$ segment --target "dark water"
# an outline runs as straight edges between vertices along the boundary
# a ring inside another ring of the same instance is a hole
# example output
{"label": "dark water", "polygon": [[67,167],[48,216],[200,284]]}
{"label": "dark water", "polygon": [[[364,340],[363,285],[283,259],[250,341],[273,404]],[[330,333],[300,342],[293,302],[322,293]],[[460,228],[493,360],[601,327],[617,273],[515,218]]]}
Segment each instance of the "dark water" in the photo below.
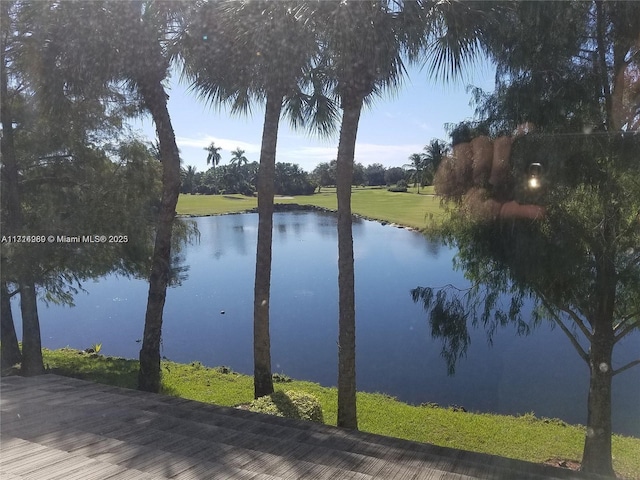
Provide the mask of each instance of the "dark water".
{"label": "dark water", "polygon": [[[489,348],[483,330],[472,330],[472,341],[467,357],[459,362],[455,376],[446,376],[446,364],[440,356],[441,343],[430,338],[425,311],[411,300],[410,289],[420,286],[467,285],[461,273],[452,270],[453,251],[428,242],[420,234],[368,221],[354,223],[354,246],[356,263],[357,341],[357,382],[359,390],[384,392],[410,403],[435,402],[443,405],[456,404],[471,410],[512,414],[534,412],[538,416],[561,418],[572,423],[585,423],[589,370],[561,331],[544,325],[527,337],[519,337],[511,327],[498,332]],[[201,241],[187,248],[188,277],[180,287],[169,290],[165,308],[162,354],[173,361],[186,362],[197,360],[209,366],[226,365],[242,373],[252,373],[252,304],[257,218],[255,214],[197,218]],[[334,386],[337,374],[337,237],[335,216],[315,213],[279,213],[274,216],[274,232],[271,319],[273,371]],[[147,292],[146,282],[110,277],[84,285],[90,294],[78,294],[75,308],[40,305],[43,345],[50,348],[69,346],[81,349],[101,341],[103,354],[137,358],[142,331]],[[640,437],[640,366],[614,377],[613,423],[615,431]],[[640,335],[636,334],[618,345],[613,364],[615,369],[636,357],[640,349]]]}

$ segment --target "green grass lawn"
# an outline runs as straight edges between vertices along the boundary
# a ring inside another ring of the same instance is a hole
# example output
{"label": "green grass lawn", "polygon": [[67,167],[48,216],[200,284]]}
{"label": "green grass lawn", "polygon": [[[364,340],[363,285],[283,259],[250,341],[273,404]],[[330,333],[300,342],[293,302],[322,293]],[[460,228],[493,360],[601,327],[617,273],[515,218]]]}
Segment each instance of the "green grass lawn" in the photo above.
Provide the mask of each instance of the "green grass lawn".
{"label": "green grass lawn", "polygon": [[[387,395],[359,392],[358,397],[358,422],[361,430],[378,434],[540,463],[552,458],[580,461],[585,433],[584,427],[565,424],[559,420],[539,419],[530,414],[516,417],[512,416],[459,412],[444,408],[412,406],[401,402]],[[163,393],[218,405],[231,406],[250,402],[253,398],[252,377],[231,372],[221,368],[207,368],[197,362],[187,365],[165,361],[163,365]],[[43,349],[45,365],[54,373],[135,389],[137,379],[138,361],[102,356],[93,356],[71,349],[49,350]],[[628,479],[640,480],[640,439],[613,435],[614,467],[619,474]],[[315,395],[322,405],[325,423],[335,425],[337,413],[337,391],[311,382],[292,381],[287,383],[275,383],[276,390],[299,390]]]}
{"label": "green grass lawn", "polygon": [[[419,195],[413,187],[406,193],[392,193],[383,188],[363,188],[359,187],[352,190],[352,211],[359,215],[378,220],[385,221],[415,228],[422,229],[432,220],[438,221],[444,213],[438,198],[433,195],[433,187],[422,188]],[[178,215],[212,215],[226,213],[237,213],[257,207],[257,198],[238,195],[180,195],[177,208]],[[308,205],[312,205],[333,210],[337,210],[337,203],[335,188],[323,188],[321,193],[306,196],[286,197],[276,197],[276,203]]]}

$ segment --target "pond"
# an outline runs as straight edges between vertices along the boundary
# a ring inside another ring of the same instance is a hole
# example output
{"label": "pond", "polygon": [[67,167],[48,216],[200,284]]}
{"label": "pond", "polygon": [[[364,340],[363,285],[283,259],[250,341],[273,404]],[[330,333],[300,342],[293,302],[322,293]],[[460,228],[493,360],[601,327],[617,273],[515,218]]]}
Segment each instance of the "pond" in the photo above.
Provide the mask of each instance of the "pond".
{"label": "pond", "polygon": [[[510,326],[496,333],[491,347],[481,329],[472,330],[472,340],[467,356],[459,362],[454,376],[448,376],[439,341],[431,338],[425,311],[411,300],[410,289],[420,286],[469,285],[462,273],[451,268],[455,251],[428,241],[419,233],[358,219],[353,226],[356,269],[357,335],[357,385],[359,390],[383,392],[410,403],[434,402],[444,406],[455,404],[472,411],[518,414],[533,412],[538,416],[560,418],[572,423],[586,423],[588,369],[561,331],[544,324],[527,337],[518,336]],[[201,234],[200,242],[185,247],[186,278],[180,286],[169,290],[165,306],[162,355],[175,362],[199,361],[208,366],[226,365],[242,373],[252,374],[252,321],[257,214],[195,218]],[[273,371],[331,386],[335,385],[337,374],[337,242],[336,219],[333,215],[314,212],[275,213],[274,219],[271,321]],[[70,347],[84,349],[97,342],[102,343],[102,354],[138,358],[147,296],[147,282],[111,276],[83,285],[89,294],[77,294],[75,308],[39,305],[43,345],[49,348]],[[614,378],[613,423],[615,432],[640,436],[640,368],[636,367]],[[640,350],[640,335],[632,335],[619,344],[614,358],[614,368],[632,360]]]}

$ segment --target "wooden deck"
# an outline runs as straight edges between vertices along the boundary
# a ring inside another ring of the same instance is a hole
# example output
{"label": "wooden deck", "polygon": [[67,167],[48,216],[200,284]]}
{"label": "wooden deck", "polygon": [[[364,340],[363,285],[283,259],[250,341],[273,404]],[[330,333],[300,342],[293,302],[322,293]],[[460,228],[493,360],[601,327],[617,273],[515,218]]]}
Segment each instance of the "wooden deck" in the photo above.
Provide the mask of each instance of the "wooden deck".
{"label": "wooden deck", "polygon": [[1,416],[0,421],[0,479],[5,480],[25,479],[50,480],[235,479],[239,480],[312,479],[358,480],[373,479],[432,480],[510,479],[582,479],[590,477],[570,471],[535,464],[345,430],[333,427],[263,415],[176,398],[124,389],[53,375],[36,377],[3,377],[0,381]]}

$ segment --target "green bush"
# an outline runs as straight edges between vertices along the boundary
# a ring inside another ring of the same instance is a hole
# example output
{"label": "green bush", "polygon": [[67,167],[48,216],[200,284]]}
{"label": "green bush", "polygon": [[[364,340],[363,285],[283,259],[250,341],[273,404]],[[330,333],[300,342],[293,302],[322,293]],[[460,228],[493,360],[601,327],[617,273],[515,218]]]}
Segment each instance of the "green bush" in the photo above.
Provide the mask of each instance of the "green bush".
{"label": "green bush", "polygon": [[280,373],[273,373],[272,375],[272,379],[274,383],[290,383],[294,380],[292,378],[284,374]]}
{"label": "green bush", "polygon": [[250,405],[249,411],[268,414],[290,418],[308,420],[320,423],[324,423],[322,408],[318,399],[314,396],[303,392],[291,391],[277,391],[270,395],[261,397],[253,401]]}
{"label": "green bush", "polygon": [[408,190],[408,185],[406,180],[402,179],[397,182],[395,186],[389,187],[387,190],[391,192],[407,192]]}

